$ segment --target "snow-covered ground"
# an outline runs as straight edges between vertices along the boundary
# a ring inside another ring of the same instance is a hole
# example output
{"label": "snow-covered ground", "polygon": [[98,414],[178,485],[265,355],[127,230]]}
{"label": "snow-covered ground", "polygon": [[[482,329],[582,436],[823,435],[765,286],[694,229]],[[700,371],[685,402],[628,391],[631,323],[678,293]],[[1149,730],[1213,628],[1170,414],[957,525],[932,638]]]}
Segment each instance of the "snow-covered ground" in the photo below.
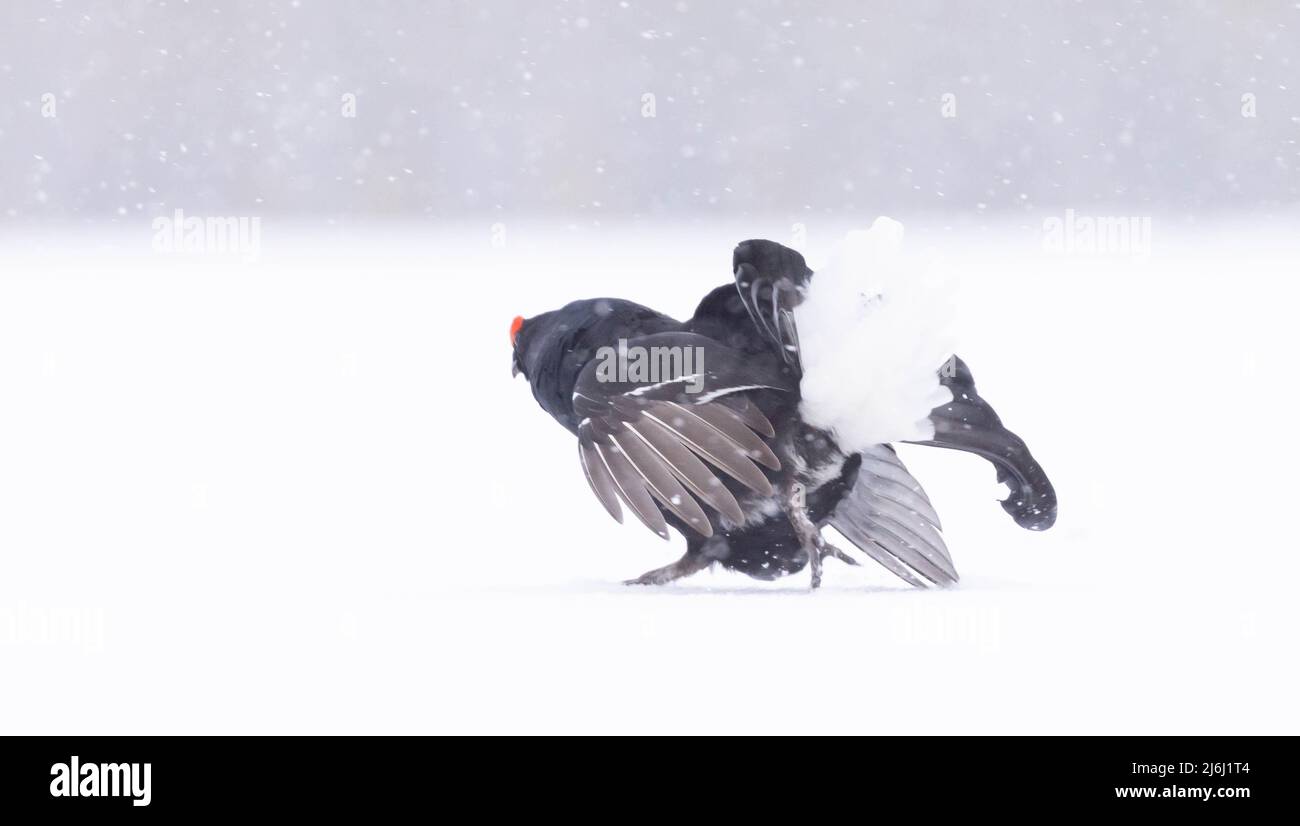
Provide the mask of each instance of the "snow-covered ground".
{"label": "snow-covered ground", "polygon": [[[1261,226],[1155,221],[1149,257],[1068,255],[1045,252],[1040,221],[951,228],[902,214],[911,250],[935,254],[960,283],[958,341],[984,395],[1045,465],[1060,494],[1060,521],[1045,535],[1020,531],[996,505],[992,468],[969,455],[904,446],[901,454],[933,498],[963,581],[954,591],[913,591],[870,563],[856,570],[829,561],[824,589],[809,594],[805,576],[767,585],[719,570],[660,590],[626,589],[618,581],[677,558],[683,546],[609,519],[585,487],[572,438],[537,408],[523,380],[510,377],[509,322],[580,297],[615,294],[685,317],[707,289],[727,281],[731,246],[745,236],[791,242],[789,220],[679,227],[533,224],[317,228],[264,223],[259,257],[155,254],[148,230],[6,232],[0,242],[0,732],[15,733],[575,731],[732,732],[1298,733],[1295,502],[1295,314],[1300,241],[1292,220]],[[846,226],[811,225],[802,248],[815,268]]]}

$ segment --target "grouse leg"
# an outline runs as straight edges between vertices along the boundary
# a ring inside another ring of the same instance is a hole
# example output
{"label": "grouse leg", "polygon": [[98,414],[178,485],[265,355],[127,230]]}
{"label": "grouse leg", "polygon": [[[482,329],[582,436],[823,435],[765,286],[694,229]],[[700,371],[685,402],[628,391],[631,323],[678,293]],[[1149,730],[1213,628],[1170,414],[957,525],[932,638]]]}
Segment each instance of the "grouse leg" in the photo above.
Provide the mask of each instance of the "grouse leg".
{"label": "grouse leg", "polygon": [[814,590],[820,587],[822,575],[822,562],[826,557],[831,556],[852,565],[858,565],[857,561],[823,539],[818,528],[808,515],[805,498],[805,490],[801,483],[795,481],[786,486],[783,492],[784,509],[798,539],[809,560],[812,578],[811,586]]}
{"label": "grouse leg", "polygon": [[624,585],[664,585],[676,580],[696,573],[708,567],[714,560],[695,549],[688,549],[687,553],[677,561],[669,565],[649,571],[634,579],[624,581]]}

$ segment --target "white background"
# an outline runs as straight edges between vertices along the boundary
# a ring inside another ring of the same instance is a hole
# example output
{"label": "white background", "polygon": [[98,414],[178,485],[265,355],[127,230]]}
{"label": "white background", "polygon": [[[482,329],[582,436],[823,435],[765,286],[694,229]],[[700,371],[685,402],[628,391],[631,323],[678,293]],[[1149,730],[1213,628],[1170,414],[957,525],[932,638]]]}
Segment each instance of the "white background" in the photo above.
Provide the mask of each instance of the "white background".
{"label": "white background", "polygon": [[[0,238],[0,724],[4,733],[355,732],[702,732],[1297,733],[1295,483],[1295,222],[1154,221],[1150,258],[1046,254],[1041,223],[990,222],[958,228],[904,213],[910,250],[939,256],[961,285],[958,341],[983,393],[1047,468],[1060,496],[1060,521],[1044,535],[1019,530],[997,505],[992,468],[969,455],[904,446],[901,454],[933,498],[963,582],[952,591],[912,591],[869,562],[859,570],[829,562],[824,588],[811,594],[804,575],[770,585],[718,570],[660,590],[626,589],[618,581],[677,558],[684,544],[610,521],[584,485],[571,436],[546,416],[509,369],[508,322],[579,298],[615,294],[685,318],[705,291],[727,281],[731,246],[747,236],[790,242],[790,221],[620,225],[506,224],[506,246],[494,248],[488,222],[447,227],[263,224],[261,258],[155,255],[147,230],[11,232]],[[815,267],[845,226],[811,225],[803,250]]]}

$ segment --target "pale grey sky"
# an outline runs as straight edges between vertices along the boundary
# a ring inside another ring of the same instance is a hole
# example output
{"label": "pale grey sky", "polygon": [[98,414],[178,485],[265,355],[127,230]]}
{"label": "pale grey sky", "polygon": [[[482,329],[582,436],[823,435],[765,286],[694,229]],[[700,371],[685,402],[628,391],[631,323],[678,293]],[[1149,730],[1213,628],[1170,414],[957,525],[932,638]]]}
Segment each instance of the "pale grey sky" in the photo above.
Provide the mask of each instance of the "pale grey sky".
{"label": "pale grey sky", "polygon": [[[441,2],[278,0],[191,2],[6,0],[0,9],[0,222],[131,220],[180,208],[205,213],[456,218],[496,214],[594,218],[930,210],[967,215],[1120,205],[1135,211],[1272,211],[1300,202],[1300,5],[1293,2],[853,2],[649,2]],[[355,117],[347,117],[345,95],[355,95]]]}

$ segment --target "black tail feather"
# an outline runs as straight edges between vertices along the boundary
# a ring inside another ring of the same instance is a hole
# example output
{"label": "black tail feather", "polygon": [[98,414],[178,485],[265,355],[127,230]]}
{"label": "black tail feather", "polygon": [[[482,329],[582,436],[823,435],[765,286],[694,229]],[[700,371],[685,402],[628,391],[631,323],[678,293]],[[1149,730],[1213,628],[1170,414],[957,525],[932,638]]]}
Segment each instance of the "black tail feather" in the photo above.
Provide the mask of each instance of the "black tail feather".
{"label": "black tail feather", "polygon": [[995,465],[998,481],[1010,484],[1012,494],[1001,504],[1019,526],[1040,532],[1053,526],[1057,515],[1057,499],[1053,486],[1023,440],[1005,428],[991,406],[977,394],[971,372],[965,363],[955,356],[940,374],[941,383],[952,390],[953,401],[932,411],[930,417],[935,427],[934,439],[916,443],[965,451],[981,456]]}

